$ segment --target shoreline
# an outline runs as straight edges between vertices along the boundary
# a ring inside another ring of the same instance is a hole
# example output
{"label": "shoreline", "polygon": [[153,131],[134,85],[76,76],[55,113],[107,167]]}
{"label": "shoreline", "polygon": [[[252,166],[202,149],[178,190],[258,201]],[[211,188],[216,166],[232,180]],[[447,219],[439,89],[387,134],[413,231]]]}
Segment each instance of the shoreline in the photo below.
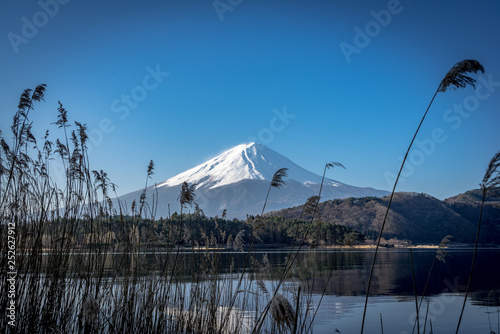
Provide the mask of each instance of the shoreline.
{"label": "shoreline", "polygon": [[[337,250],[341,251],[350,250],[375,250],[376,245],[368,245],[354,245],[350,246],[340,245],[321,246],[319,247],[303,246],[301,252],[315,250],[326,251]],[[439,244],[408,245],[397,244],[395,245],[380,245],[379,250],[401,250],[406,249],[429,250],[435,250],[439,249]],[[220,251],[225,252],[229,251],[241,253],[241,251],[232,248],[222,247],[181,247],[180,252],[194,252],[210,251],[208,252]],[[274,244],[262,244],[253,246],[254,251],[271,250],[277,251],[282,250],[290,251],[291,247],[292,246],[283,244],[278,245]],[[145,247],[145,249],[139,251],[139,253],[152,253],[157,252],[162,253],[173,252],[177,251],[177,248],[170,249],[159,247]],[[441,248],[449,250],[474,250],[474,244],[459,244],[457,245],[450,245]],[[478,249],[500,249],[500,245],[487,244],[487,245],[478,246]],[[84,254],[88,253],[88,250],[80,249],[73,249],[68,252],[74,254]],[[103,252],[103,254],[122,254],[127,252],[115,250],[111,250],[107,252]],[[49,254],[55,251],[52,249],[46,248],[42,250],[43,254]],[[246,253],[249,249],[244,249],[242,253]],[[297,247],[294,248],[296,251]]]}
{"label": "shoreline", "polygon": [[[423,244],[421,245],[394,245],[388,246],[384,245],[379,247],[379,249],[438,249],[440,248],[438,244]],[[352,246],[326,246],[318,247],[318,249],[323,249],[327,250],[336,249],[357,249],[364,250],[362,249],[370,250],[375,249],[377,245],[354,245]],[[452,250],[467,249],[474,249],[474,245],[463,244],[463,245],[451,245],[441,248],[444,249]],[[478,249],[500,249],[500,245],[484,245],[482,246],[478,246]]]}

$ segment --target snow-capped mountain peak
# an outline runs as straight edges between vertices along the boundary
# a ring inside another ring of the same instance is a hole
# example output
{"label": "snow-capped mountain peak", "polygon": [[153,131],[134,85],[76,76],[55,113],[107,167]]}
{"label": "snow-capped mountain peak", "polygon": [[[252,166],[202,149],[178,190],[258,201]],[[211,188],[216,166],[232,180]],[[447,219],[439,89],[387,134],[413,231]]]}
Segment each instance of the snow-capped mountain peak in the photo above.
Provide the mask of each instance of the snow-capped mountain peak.
{"label": "snow-capped mountain peak", "polygon": [[[196,191],[196,201],[207,216],[216,216],[227,210],[228,217],[243,219],[248,215],[260,214],[273,175],[281,168],[288,168],[284,188],[271,191],[266,206],[267,210],[277,210],[303,204],[311,195],[318,195],[322,177],[306,170],[297,165],[287,158],[263,145],[254,143],[247,143],[236,146],[209,160],[148,189],[148,193],[153,190],[157,196],[150,196],[147,200],[156,199],[156,216],[168,216],[173,212],[179,212],[180,208],[178,197],[182,183],[197,184]],[[368,196],[385,196],[389,192],[368,188],[356,187],[325,178],[322,190],[322,200],[338,198]],[[131,203],[142,196],[143,188],[119,198],[125,203]]]}
{"label": "snow-capped mountain peak", "polygon": [[[270,181],[277,170],[281,168],[288,168],[288,180],[294,180],[305,185],[317,183],[321,183],[321,177],[302,168],[291,161],[287,158],[261,144],[257,144],[252,142],[236,146],[211,159],[206,162],[173,177],[158,185],[158,187],[170,186],[175,186],[187,182],[190,184],[196,183],[199,188],[203,186],[212,189],[226,185],[233,184],[243,180],[263,180]],[[324,180],[333,185],[339,185],[334,180]]]}

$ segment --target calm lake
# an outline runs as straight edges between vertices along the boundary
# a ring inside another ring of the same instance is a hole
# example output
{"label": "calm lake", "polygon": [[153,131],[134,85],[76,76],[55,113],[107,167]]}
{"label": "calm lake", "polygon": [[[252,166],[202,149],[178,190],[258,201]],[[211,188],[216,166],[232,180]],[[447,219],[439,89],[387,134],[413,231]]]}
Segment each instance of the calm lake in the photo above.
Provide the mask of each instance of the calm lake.
{"label": "calm lake", "polygon": [[[307,290],[312,293],[314,304],[318,304],[323,293],[325,294],[314,322],[314,333],[335,333],[336,329],[343,334],[360,332],[365,294],[371,263],[374,253],[369,250],[311,250],[303,251],[298,255],[289,280],[291,285],[300,281],[307,282]],[[412,333],[415,320],[415,303],[410,256],[408,249],[383,249],[378,256],[371,291],[365,328],[365,333],[381,333],[381,318],[382,316],[384,333]],[[435,261],[421,310],[421,317],[424,318],[428,308],[426,332],[430,333],[430,319],[433,333],[455,333],[469,274],[473,251],[469,249],[447,249],[446,263]],[[500,333],[500,249],[482,249],[478,252],[472,287],[463,318],[460,333]],[[253,252],[254,259],[262,263],[266,254],[271,267],[263,281],[269,288],[276,282],[289,254],[287,250],[259,250]],[[421,295],[436,253],[436,249],[415,249],[413,255],[417,294]],[[220,260],[220,271],[222,275],[232,277],[236,280],[245,260],[246,253],[224,251]],[[144,253],[135,261],[139,261],[144,275],[155,275],[159,264],[165,261],[166,255]],[[182,252],[183,278],[188,286],[191,282],[191,268],[200,258],[191,252]],[[117,260],[110,257],[108,266],[111,274]],[[423,333],[425,319],[421,319],[420,333]],[[250,280],[255,273],[250,269],[247,274]]]}

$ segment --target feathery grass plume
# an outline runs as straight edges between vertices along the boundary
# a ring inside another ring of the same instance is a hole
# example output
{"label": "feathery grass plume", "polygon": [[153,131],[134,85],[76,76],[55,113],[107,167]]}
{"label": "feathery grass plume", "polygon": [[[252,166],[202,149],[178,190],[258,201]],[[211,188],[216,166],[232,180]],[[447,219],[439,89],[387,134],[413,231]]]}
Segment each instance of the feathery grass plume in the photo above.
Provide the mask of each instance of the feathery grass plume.
{"label": "feathery grass plume", "polygon": [[[145,186],[140,196],[139,203],[140,203],[139,212],[139,216],[142,216],[143,209],[146,204],[146,198],[147,198],[146,194],[148,185],[148,181],[154,174],[154,163],[151,159],[147,169],[147,175],[146,177]],[[152,217],[154,212],[150,212]],[[152,205],[154,206],[154,202]]]}
{"label": "feathery grass plume", "polygon": [[104,197],[106,197],[107,196],[110,185],[110,181],[107,175],[107,173],[102,170],[101,169],[99,173],[95,170],[92,171],[92,172],[94,176],[94,183],[96,187],[96,190],[101,188]]}
{"label": "feathery grass plume", "polygon": [[[21,95],[18,106],[18,110],[13,117],[13,122],[11,129],[14,139],[14,144],[12,150],[9,154],[6,153],[7,157],[11,157],[12,160],[10,164],[9,175],[6,181],[6,187],[3,193],[8,193],[11,186],[14,175],[14,171],[17,166],[18,161],[18,156],[21,154],[20,149],[25,144],[24,139],[28,138],[34,141],[34,137],[31,133],[31,123],[28,123],[28,117],[29,111],[33,109],[34,102],[44,101],[44,95],[46,88],[45,83],[37,86],[34,90],[26,89]],[[7,196],[0,197],[0,208],[4,203],[7,197]]]}
{"label": "feathery grass plume", "polygon": [[266,286],[265,285],[264,281],[261,279],[257,279],[256,283],[260,291],[264,294],[268,296],[269,296],[269,292]]}
{"label": "feathery grass plume", "polygon": [[287,174],[288,168],[282,168],[277,171],[274,174],[269,187],[263,207],[261,214],[261,217],[264,213],[270,191],[272,187],[278,188],[278,189],[285,185],[285,183],[282,179],[287,176]]}
{"label": "feathery grass plume", "polygon": [[72,131],[71,132],[71,137],[70,139],[73,145],[75,151],[76,150],[79,148],[79,141],[75,130],[74,130]]}
{"label": "feathery grass plume", "polygon": [[136,202],[135,198],[132,202],[131,207],[132,214],[134,215],[134,214],[136,207]]}
{"label": "feathery grass plume", "polygon": [[113,203],[110,197],[106,197],[106,201],[110,210],[110,215],[111,213],[112,208],[113,210]]}
{"label": "feathery grass plume", "polygon": [[314,195],[309,197],[303,207],[303,209],[301,217],[301,219],[303,215],[312,215],[316,212],[319,202],[320,198],[318,195]]}
{"label": "feathery grass plume", "polygon": [[143,214],[142,213],[143,208],[144,208],[146,197],[146,189],[144,189],[141,194],[139,198],[140,207],[139,210],[139,215]]}
{"label": "feathery grass plume", "polygon": [[484,73],[484,68],[477,60],[463,60],[454,65],[447,73],[440,83],[433,96],[418,126],[408,147],[395,180],[393,188],[391,193],[383,220],[381,225],[372,263],[366,293],[361,329],[361,334],[363,334],[369,295],[374,269],[379,248],[384,229],[390,208],[399,179],[410,151],[418,133],[435,98],[439,92],[446,92],[447,88],[451,85],[457,88],[464,88],[469,84],[475,88],[475,80],[472,78],[466,75],[466,73],[476,73],[480,71]]}
{"label": "feathery grass plume", "polygon": [[260,216],[258,216],[251,222],[252,228],[252,242],[256,239],[260,241],[261,242],[263,242],[260,235],[265,232],[265,227],[266,227],[264,218]]}
{"label": "feathery grass plume", "polygon": [[275,321],[278,327],[281,331],[285,331],[286,329],[293,330],[296,315],[294,309],[288,300],[280,293],[276,293],[273,298],[271,302],[270,311],[272,317]]}
{"label": "feathery grass plume", "polygon": [[23,134],[27,143],[32,143],[36,145],[36,140],[31,130],[32,129],[32,125],[31,123],[27,125]]}
{"label": "feathery grass plume", "polygon": [[42,101],[46,101],[44,100],[44,96],[46,89],[46,84],[40,84],[42,85],[38,85],[33,92],[32,99],[34,101],[38,101],[36,102]]}
{"label": "feathery grass plume", "polygon": [[195,195],[196,197],[195,190],[197,185],[196,184],[188,185],[188,183],[184,181],[181,187],[181,192],[179,196],[178,197],[178,201],[179,199],[181,205],[181,209],[187,205],[191,205],[194,203]]}
{"label": "feathery grass plume", "polygon": [[493,158],[491,159],[481,184],[480,185],[484,191],[489,192],[494,189],[500,186],[500,151],[495,154]]}
{"label": "feathery grass plume", "polygon": [[46,84],[42,84],[37,86],[34,90],[26,89],[22,94],[18,106],[18,112],[21,117],[26,118],[29,110],[33,108],[33,102],[44,101],[44,95],[46,88]]}
{"label": "feathery grass plume", "polygon": [[57,110],[58,110],[59,113],[57,117],[57,121],[51,124],[54,124],[58,126],[58,128],[65,128],[69,126],[68,123],[67,110],[65,109],[60,101],[58,101],[59,106]]}
{"label": "feathery grass plume", "polygon": [[441,241],[438,246],[438,249],[435,256],[436,259],[444,263],[446,263],[445,259],[447,255],[449,255],[446,251],[446,247],[453,237],[450,235],[446,235]]}
{"label": "feathery grass plume", "polygon": [[77,125],[77,130],[80,140],[80,144],[82,148],[86,147],[86,144],[88,137],[86,130],[87,132],[87,126],[86,124],[82,124],[76,121],[75,122],[76,127]]}
{"label": "feathery grass plume", "polygon": [[150,178],[151,178],[152,175],[154,175],[154,164],[153,160],[150,160],[150,162],[147,169],[147,177]]}
{"label": "feathery grass plume", "polygon": [[232,247],[233,243],[233,235],[231,234],[230,233],[226,241],[226,247],[228,248]]}
{"label": "feathery grass plume", "polygon": [[234,250],[238,250],[241,252],[243,252],[245,242],[244,241],[243,237],[245,233],[245,230],[240,230],[236,235],[233,242],[233,246]]}
{"label": "feathery grass plume", "polygon": [[336,162],[332,162],[330,163],[326,163],[325,167],[328,169],[331,168],[337,167],[341,167],[345,169],[345,167],[340,163]]}
{"label": "feathery grass plume", "polygon": [[271,182],[271,186],[273,187],[280,188],[285,185],[285,182],[283,180],[283,178],[287,176],[287,174],[288,168],[281,168],[274,174]]}
{"label": "feathery grass plume", "polygon": [[476,260],[479,237],[482,218],[485,200],[489,197],[491,190],[497,190],[500,185],[500,151],[498,151],[493,157],[490,161],[487,168],[484,176],[480,186],[482,193],[482,198],[475,242],[474,252],[469,276],[468,282],[462,307],[458,323],[457,325],[456,334],[458,334],[463,314],[470,289],[471,284]]}
{"label": "feathery grass plume", "polygon": [[198,217],[205,217],[204,211],[202,210],[198,204],[199,203],[195,203],[195,215]]}
{"label": "feathery grass plume", "polygon": [[19,120],[19,115],[25,117],[28,110],[32,108],[32,103],[31,94],[32,90],[30,89],[25,89],[23,93],[21,95],[18,106],[18,113],[15,114],[14,119],[13,125],[17,125]]}
{"label": "feathery grass plume", "polygon": [[470,85],[475,88],[475,84],[476,80],[465,74],[468,73],[476,73],[480,70],[484,74],[484,67],[476,60],[471,60],[467,59],[459,62],[452,67],[446,75],[442,81],[438,89],[439,92],[446,92],[447,88],[451,86],[455,89],[464,88],[468,85]]}

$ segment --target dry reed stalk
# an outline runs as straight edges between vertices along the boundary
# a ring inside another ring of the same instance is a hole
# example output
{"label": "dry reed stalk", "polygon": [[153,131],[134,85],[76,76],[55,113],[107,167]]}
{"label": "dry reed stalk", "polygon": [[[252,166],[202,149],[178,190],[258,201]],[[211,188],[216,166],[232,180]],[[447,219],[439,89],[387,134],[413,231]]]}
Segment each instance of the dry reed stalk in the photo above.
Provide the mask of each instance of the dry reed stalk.
{"label": "dry reed stalk", "polygon": [[377,255],[384,228],[387,220],[388,215],[393,198],[400,176],[409,153],[419,131],[434,100],[439,92],[445,92],[451,86],[455,88],[464,88],[469,84],[474,87],[475,80],[467,75],[467,73],[476,73],[479,71],[484,73],[484,68],[477,60],[462,60],[452,67],[441,81],[428,106],[415,132],[404,157],[390,196],[385,214],[380,230],[371,267],[366,294],[361,329],[361,334],[363,334],[369,295]]}

